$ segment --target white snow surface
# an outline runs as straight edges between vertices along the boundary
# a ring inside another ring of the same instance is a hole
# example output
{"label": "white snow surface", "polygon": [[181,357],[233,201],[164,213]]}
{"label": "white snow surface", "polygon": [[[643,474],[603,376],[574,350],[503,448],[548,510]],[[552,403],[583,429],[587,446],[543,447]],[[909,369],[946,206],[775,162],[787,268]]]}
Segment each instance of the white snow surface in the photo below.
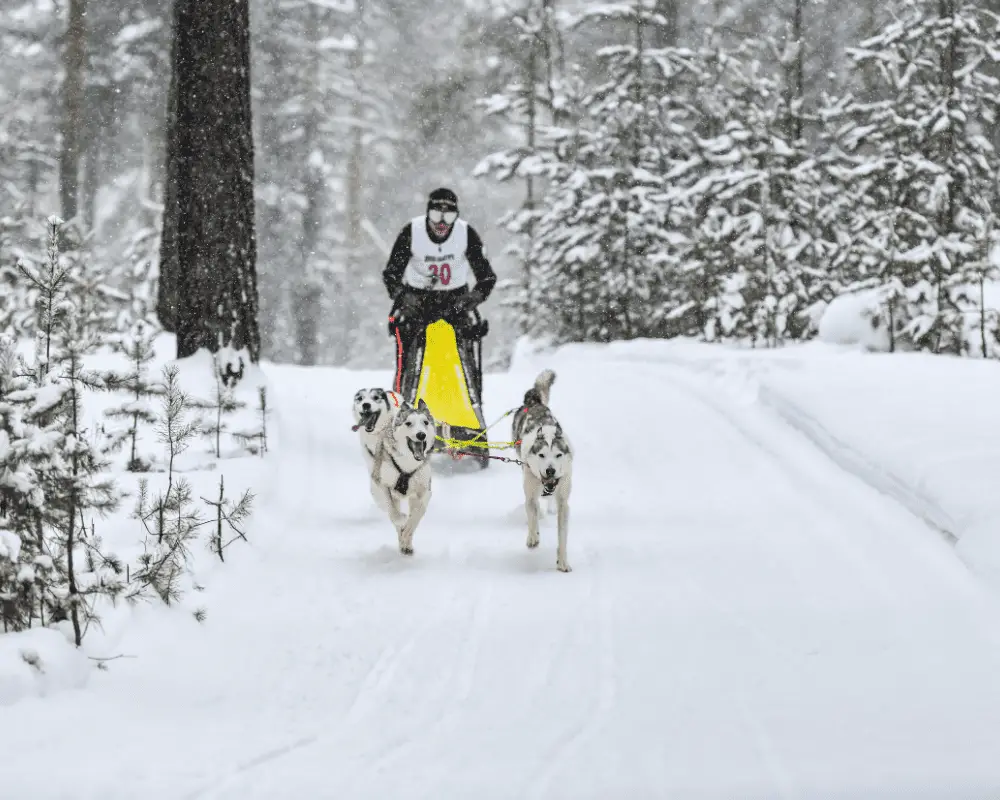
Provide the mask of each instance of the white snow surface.
{"label": "white snow surface", "polygon": [[[204,576],[207,622],[163,608],[140,610],[113,643],[131,657],[92,674],[86,688],[3,707],[0,733],[4,795],[37,799],[390,798],[397,800],[648,798],[987,798],[1000,789],[1000,607],[996,594],[969,569],[942,531],[845,459],[838,460],[767,401],[768,391],[849,427],[860,446],[898,443],[898,457],[955,439],[927,430],[925,418],[964,431],[966,450],[953,448],[955,470],[987,443],[965,425],[986,415],[996,398],[971,390],[939,360],[912,362],[905,388],[888,360],[870,368],[857,353],[802,349],[769,356],[694,345],[639,342],[605,347],[569,347],[552,354],[522,346],[510,373],[486,377],[487,418],[515,406],[542,366],[558,371],[551,403],[576,447],[569,555],[573,573],[556,572],[554,517],[545,518],[540,549],[527,551],[518,467],[497,462],[484,472],[435,475],[431,507],[416,535],[414,557],[398,555],[393,529],[372,503],[349,408],[358,387],[389,384],[390,373],[267,366],[275,428],[265,470],[252,476],[260,498],[249,539]],[[965,416],[949,417],[940,407],[951,379]]]}

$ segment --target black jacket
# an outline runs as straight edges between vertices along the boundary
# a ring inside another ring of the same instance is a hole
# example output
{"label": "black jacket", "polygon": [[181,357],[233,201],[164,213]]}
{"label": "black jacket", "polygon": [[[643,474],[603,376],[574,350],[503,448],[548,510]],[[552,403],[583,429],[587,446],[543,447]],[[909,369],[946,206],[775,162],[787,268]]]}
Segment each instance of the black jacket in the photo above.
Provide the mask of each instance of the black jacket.
{"label": "black jacket", "polygon": [[[383,272],[383,281],[391,299],[395,299],[403,287],[402,281],[404,272],[412,256],[411,242],[412,233],[411,229],[412,223],[408,223],[401,231],[395,242],[386,267]],[[466,255],[476,281],[476,289],[484,300],[490,295],[497,281],[497,276],[484,253],[482,240],[473,227],[469,224]],[[456,291],[467,288],[459,286]]]}

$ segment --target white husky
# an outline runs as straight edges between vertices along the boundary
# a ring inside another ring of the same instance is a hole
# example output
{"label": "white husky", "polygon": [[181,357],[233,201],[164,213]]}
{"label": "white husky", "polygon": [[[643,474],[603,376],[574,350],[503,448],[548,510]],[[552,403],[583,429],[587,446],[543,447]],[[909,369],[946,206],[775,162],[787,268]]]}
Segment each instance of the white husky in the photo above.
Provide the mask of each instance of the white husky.
{"label": "white husky", "polygon": [[[402,403],[391,425],[384,430],[375,450],[372,481],[382,496],[384,505],[379,506],[386,510],[397,532],[400,551],[406,555],[413,555],[413,535],[428,507],[431,496],[431,470],[428,458],[435,441],[435,423],[425,402],[421,399],[415,409],[406,402]],[[403,515],[400,505],[404,498],[407,502],[407,515]]]}
{"label": "white husky", "polygon": [[513,416],[513,439],[520,442],[518,449],[519,458],[522,462],[523,484],[528,525],[527,547],[532,548],[539,546],[539,525],[540,503],[542,497],[552,496],[556,499],[558,535],[557,569],[563,572],[572,571],[567,559],[567,545],[569,514],[569,499],[572,483],[572,448],[559,423],[548,408],[550,390],[556,376],[552,370],[545,370],[536,379],[533,387],[525,393],[523,405]]}
{"label": "white husky", "polygon": [[[366,388],[358,391],[354,396],[353,405],[354,424],[351,430],[358,432],[368,474],[371,476],[373,470],[376,450],[384,433],[392,424],[399,410],[402,399],[397,393],[378,388]],[[371,494],[379,508],[386,511],[384,494],[373,479],[370,483]]]}

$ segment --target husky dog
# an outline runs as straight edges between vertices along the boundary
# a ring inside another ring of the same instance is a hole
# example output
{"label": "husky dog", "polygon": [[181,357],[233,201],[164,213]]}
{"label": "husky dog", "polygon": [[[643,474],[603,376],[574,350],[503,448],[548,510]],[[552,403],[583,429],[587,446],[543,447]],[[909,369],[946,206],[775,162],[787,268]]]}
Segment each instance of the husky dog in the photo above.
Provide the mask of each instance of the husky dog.
{"label": "husky dog", "polygon": [[515,413],[512,424],[514,441],[519,442],[518,455],[522,462],[523,484],[528,525],[527,547],[534,548],[539,545],[539,524],[540,502],[542,497],[553,496],[556,502],[558,532],[557,569],[563,572],[571,571],[566,554],[569,516],[569,501],[572,479],[572,449],[559,423],[548,408],[549,393],[556,376],[552,370],[544,370],[536,379],[533,387],[525,393],[522,407]]}
{"label": "husky dog", "polygon": [[[354,424],[351,430],[358,432],[368,473],[371,475],[374,465],[375,455],[378,444],[385,430],[391,426],[398,412],[402,398],[397,393],[378,388],[366,388],[358,391],[354,397],[353,406]],[[384,494],[373,479],[370,486],[373,499],[382,510],[387,510],[384,506]]]}
{"label": "husky dog", "polygon": [[[406,555],[412,555],[414,532],[426,512],[431,496],[431,471],[428,459],[435,440],[435,422],[422,398],[416,408],[403,401],[391,425],[384,429],[375,451],[372,478],[373,483],[382,496],[383,507],[397,531],[400,551]],[[399,504],[405,497],[409,513],[404,517]]]}

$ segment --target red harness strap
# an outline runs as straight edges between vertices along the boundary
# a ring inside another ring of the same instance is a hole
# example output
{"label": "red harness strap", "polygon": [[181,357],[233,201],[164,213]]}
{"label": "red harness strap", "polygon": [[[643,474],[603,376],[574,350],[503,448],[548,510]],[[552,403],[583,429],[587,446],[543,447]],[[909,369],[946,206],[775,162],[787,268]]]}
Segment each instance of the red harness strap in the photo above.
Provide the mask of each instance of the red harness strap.
{"label": "red harness strap", "polygon": [[[401,393],[401,383],[403,368],[403,347],[398,325],[394,328],[397,347],[397,367],[394,388],[395,392]],[[388,321],[394,322],[395,318],[390,316]]]}

